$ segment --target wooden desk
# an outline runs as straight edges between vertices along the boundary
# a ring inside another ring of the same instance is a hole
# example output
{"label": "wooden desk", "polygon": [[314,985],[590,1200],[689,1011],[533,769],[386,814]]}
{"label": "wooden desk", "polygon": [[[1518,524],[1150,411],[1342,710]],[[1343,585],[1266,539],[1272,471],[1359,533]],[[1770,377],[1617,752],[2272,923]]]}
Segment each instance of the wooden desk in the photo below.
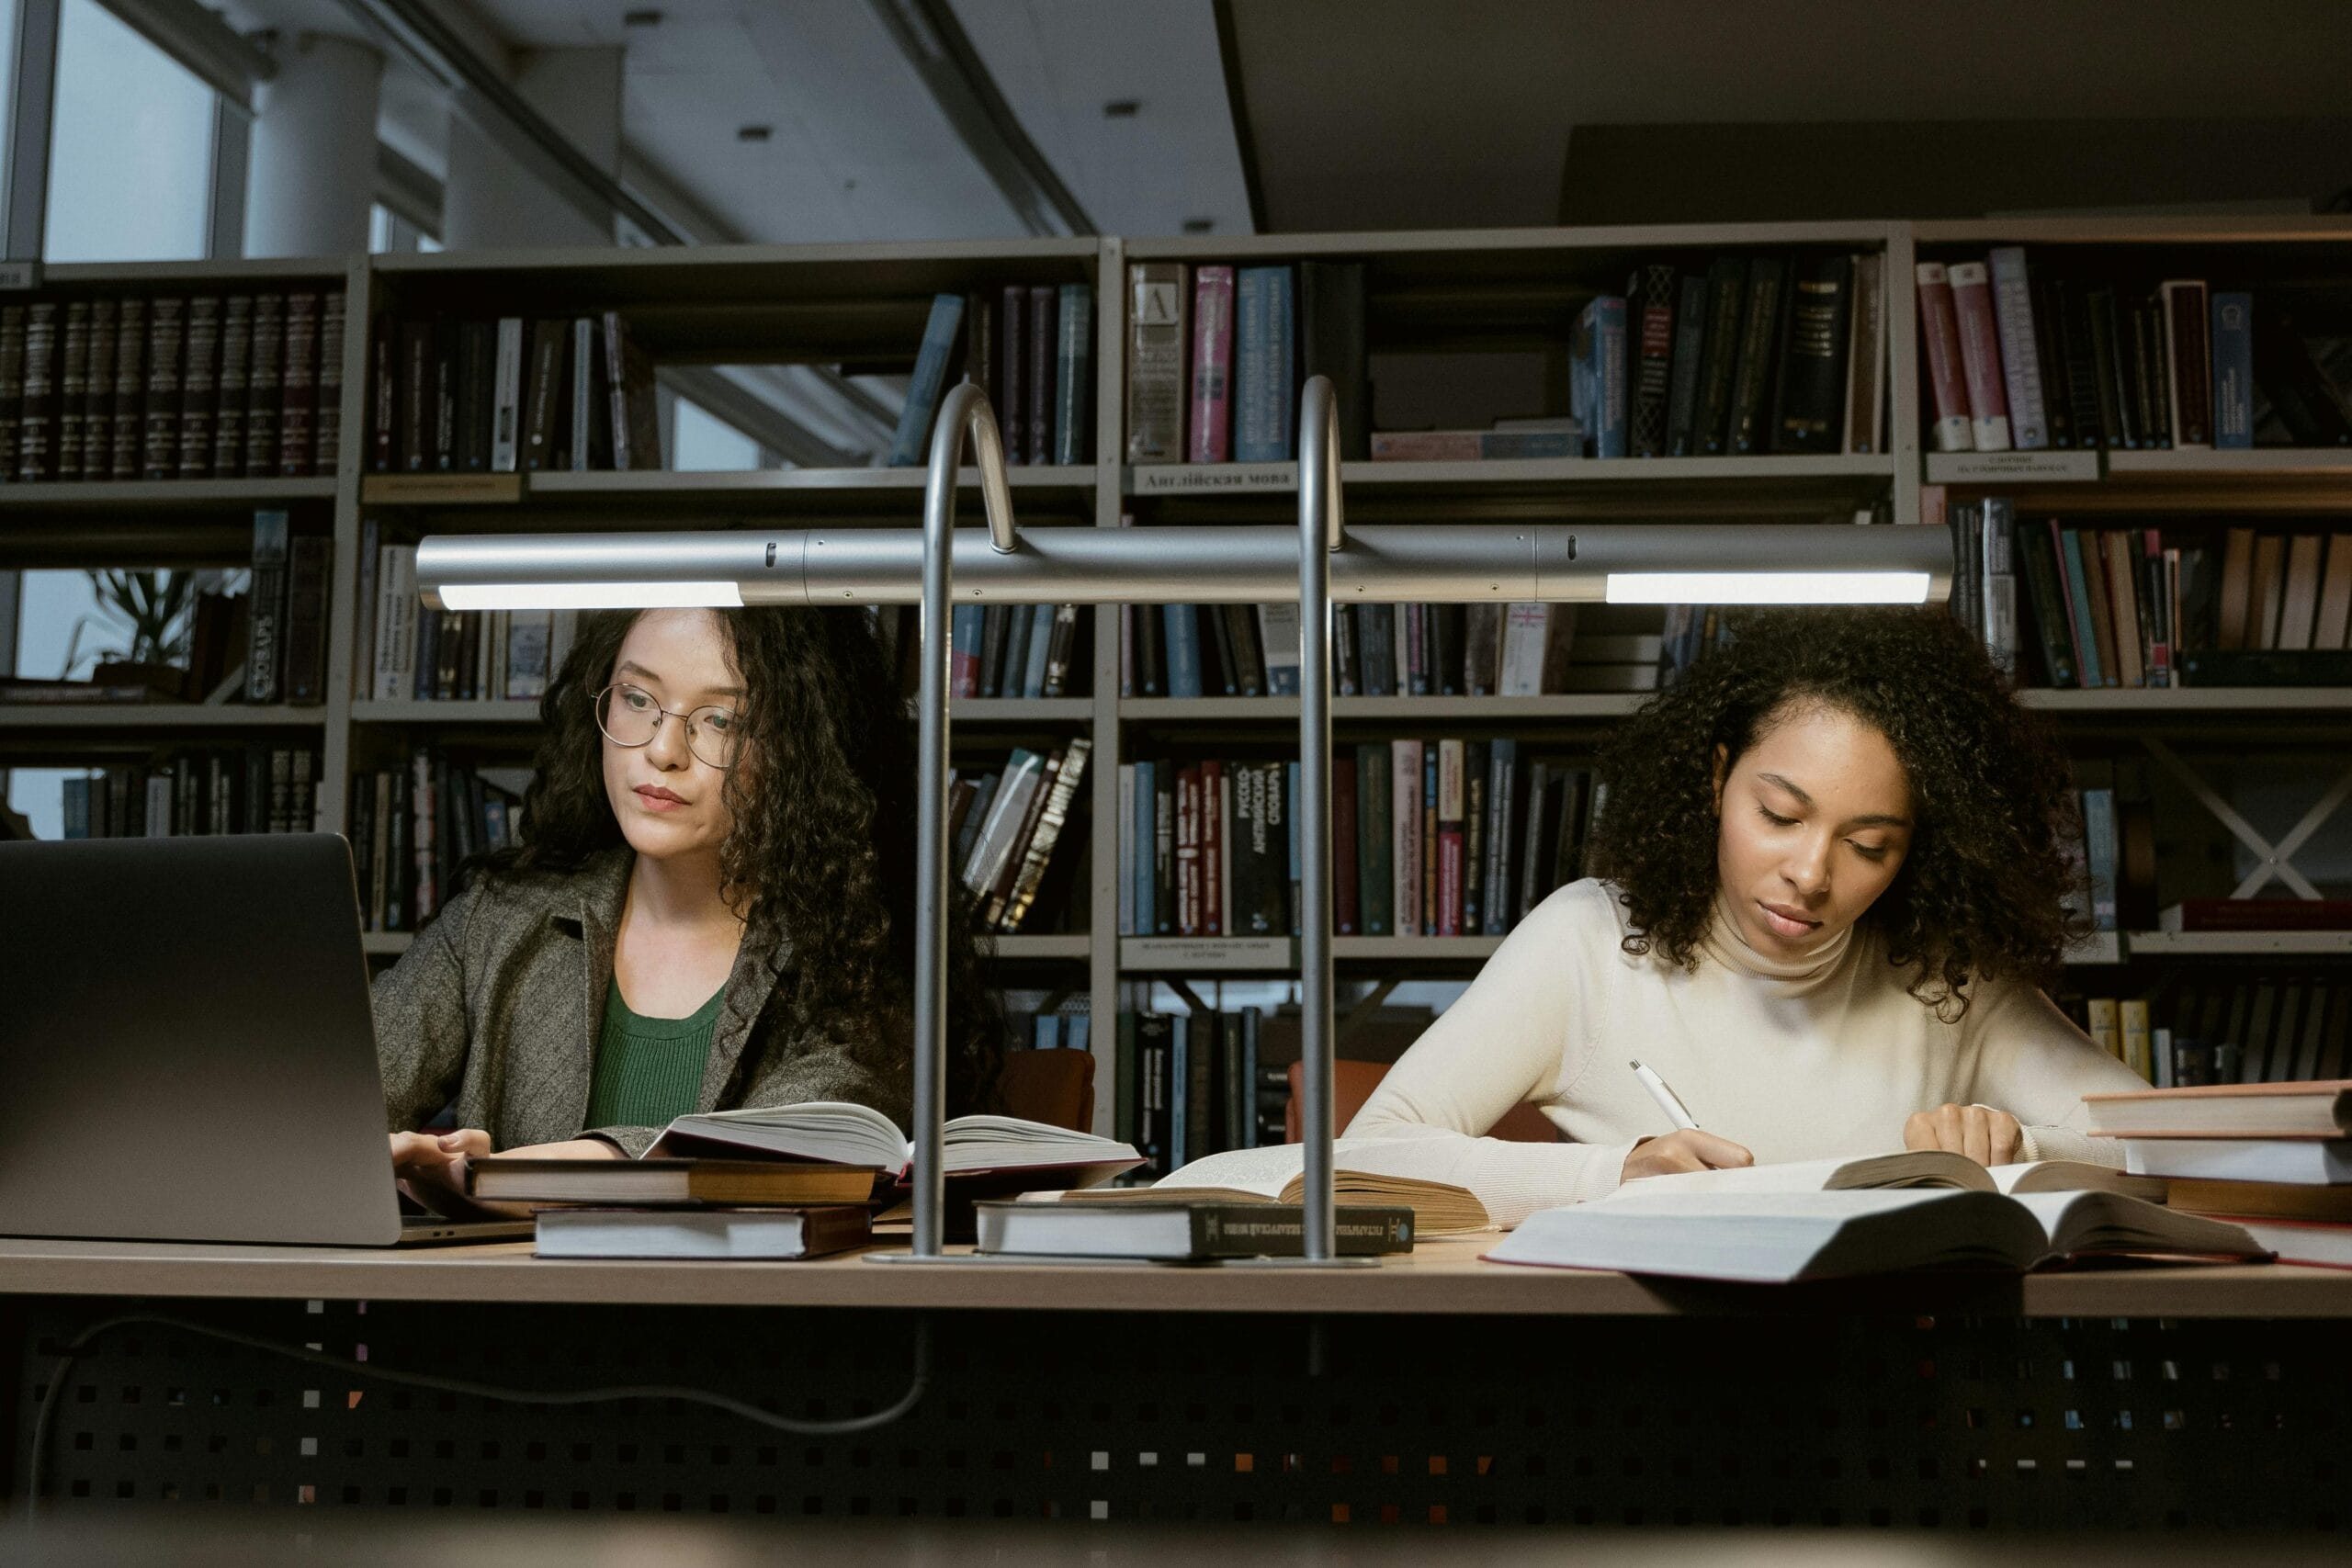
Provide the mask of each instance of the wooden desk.
{"label": "wooden desk", "polygon": [[[124,1326],[95,1343],[68,1376],[43,1472],[64,1498],[254,1502],[338,1507],[772,1513],[813,1517],[1867,1526],[2340,1528],[2352,1383],[2352,1272],[2197,1265],[2033,1276],[1893,1278],[1779,1291],[1482,1264],[1479,1241],[1438,1242],[1370,1270],[872,1264],[852,1257],[790,1265],[539,1261],[520,1245],[399,1252],[0,1239],[0,1353],[26,1396],[49,1382],[55,1345],[108,1314],[146,1308],[392,1368],[524,1388],[661,1384],[717,1390],[820,1421],[887,1406],[908,1388],[919,1323],[933,1346],[931,1385],[899,1422],[861,1437],[786,1437],[706,1407],[669,1401],[563,1408],[424,1394],[154,1326]],[[30,1397],[16,1401],[10,1491],[23,1494]]]}

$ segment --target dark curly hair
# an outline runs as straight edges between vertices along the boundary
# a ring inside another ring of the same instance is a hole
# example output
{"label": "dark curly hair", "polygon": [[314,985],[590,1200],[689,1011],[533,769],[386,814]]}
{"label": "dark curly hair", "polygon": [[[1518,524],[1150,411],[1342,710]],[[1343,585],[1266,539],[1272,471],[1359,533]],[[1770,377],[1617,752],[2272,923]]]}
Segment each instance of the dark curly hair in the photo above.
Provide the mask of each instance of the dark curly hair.
{"label": "dark curly hair", "polygon": [[1973,976],[2045,979],[2085,923],[2081,870],[2070,849],[2080,830],[2077,806],[2065,760],[2041,725],[2014,701],[1984,648],[1951,617],[1934,610],[1855,609],[1734,612],[1729,643],[1701,659],[1676,685],[1648,701],[1611,736],[1597,763],[1609,793],[1590,843],[1594,872],[1614,882],[1633,929],[1623,945],[1636,955],[1657,950],[1684,969],[1695,968],[1719,886],[1713,752],[1721,745],[1734,761],[1792,707],[1818,703],[1870,725],[1887,738],[1907,777],[1916,824],[1902,868],[1861,919],[1883,934],[1890,963],[1912,972],[1908,991],[1950,1021],[1964,1014]]}
{"label": "dark curly hair", "polygon": [[[911,977],[914,972],[915,764],[911,737],[867,615],[854,609],[713,609],[727,635],[729,659],[745,694],[739,706],[746,762],[729,772],[722,790],[734,827],[719,851],[723,890],[759,938],[789,937],[797,976],[789,1004],[795,1025],[840,1037],[910,1069]],[[593,696],[609,683],[624,639],[640,611],[582,615],[572,647],[540,704],[544,736],[526,797],[521,841],[472,861],[468,869],[495,880],[576,873],[594,855],[626,843],[606,793]],[[994,1109],[1006,1032],[1001,1004],[980,976],[984,946],[967,894],[952,880],[948,967],[948,1113]]]}

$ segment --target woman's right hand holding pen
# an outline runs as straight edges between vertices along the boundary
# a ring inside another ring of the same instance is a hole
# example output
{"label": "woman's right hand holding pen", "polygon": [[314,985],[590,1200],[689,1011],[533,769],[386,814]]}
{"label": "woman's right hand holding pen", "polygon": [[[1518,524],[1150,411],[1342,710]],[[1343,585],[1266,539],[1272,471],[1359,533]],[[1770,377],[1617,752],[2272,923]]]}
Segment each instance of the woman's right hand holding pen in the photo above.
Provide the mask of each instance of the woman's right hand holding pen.
{"label": "woman's right hand holding pen", "polygon": [[1663,1174],[1748,1166],[1754,1163],[1750,1151],[1729,1140],[1695,1128],[1685,1129],[1645,1139],[1637,1144],[1625,1158],[1621,1179],[1627,1180]]}

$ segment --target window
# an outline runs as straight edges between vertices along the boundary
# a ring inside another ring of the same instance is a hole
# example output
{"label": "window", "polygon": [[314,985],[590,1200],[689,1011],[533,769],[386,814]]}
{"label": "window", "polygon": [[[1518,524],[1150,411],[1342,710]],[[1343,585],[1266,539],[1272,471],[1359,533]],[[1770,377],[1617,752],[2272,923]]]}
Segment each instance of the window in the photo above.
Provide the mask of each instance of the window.
{"label": "window", "polygon": [[369,250],[375,254],[398,253],[434,253],[444,249],[440,242],[381,204],[371,204]]}
{"label": "window", "polygon": [[691,401],[680,397],[675,401],[674,436],[671,444],[671,468],[680,471],[754,469],[764,467],[759,444]]}
{"label": "window", "polygon": [[51,262],[198,259],[206,254],[216,95],[206,85],[93,0],[65,0],[62,10],[44,253]]}

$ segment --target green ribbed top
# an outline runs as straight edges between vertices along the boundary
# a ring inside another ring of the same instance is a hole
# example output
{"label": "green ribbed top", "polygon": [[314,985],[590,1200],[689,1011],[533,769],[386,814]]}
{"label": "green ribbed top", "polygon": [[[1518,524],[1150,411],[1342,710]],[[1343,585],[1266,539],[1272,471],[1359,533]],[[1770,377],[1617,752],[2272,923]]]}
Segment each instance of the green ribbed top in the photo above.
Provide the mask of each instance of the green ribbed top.
{"label": "green ribbed top", "polygon": [[628,1007],[616,981],[610,986],[594,1060],[586,1126],[593,1128],[621,1126],[659,1127],[695,1110],[716,1022],[725,994],[724,986],[691,1016],[673,1019],[645,1017]]}

